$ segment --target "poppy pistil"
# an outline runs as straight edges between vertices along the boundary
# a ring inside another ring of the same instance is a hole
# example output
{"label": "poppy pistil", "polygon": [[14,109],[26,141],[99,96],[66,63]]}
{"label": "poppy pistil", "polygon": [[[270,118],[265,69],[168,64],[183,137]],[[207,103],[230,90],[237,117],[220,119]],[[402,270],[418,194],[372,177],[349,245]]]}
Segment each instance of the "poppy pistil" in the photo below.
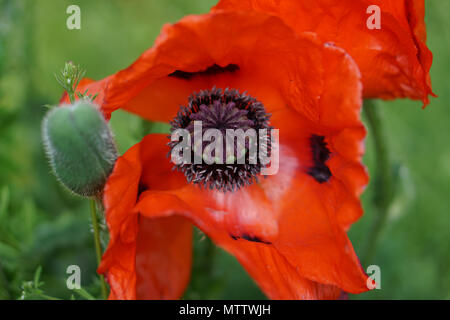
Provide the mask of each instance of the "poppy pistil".
{"label": "poppy pistil", "polygon": [[[222,144],[223,151],[222,155],[226,155],[224,161],[209,162],[201,152],[200,162],[177,163],[174,167],[184,173],[188,181],[206,188],[219,190],[224,192],[229,191],[234,191],[258,181],[258,176],[265,165],[258,155],[261,149],[259,144],[265,144],[265,148],[269,151],[269,123],[270,115],[266,111],[262,103],[251,96],[234,89],[227,89],[213,88],[209,90],[203,90],[190,96],[188,106],[182,106],[176,116],[171,123],[171,133],[182,128],[189,132],[192,143],[192,158],[198,157],[198,149],[203,150],[207,147],[208,141],[201,140],[201,147],[195,143],[195,125],[201,122],[201,130],[202,136],[209,130],[216,130],[223,136],[229,138],[230,131],[243,130],[239,132],[257,132],[261,129],[266,129],[266,135],[255,140],[255,146],[256,154],[251,152],[251,139],[237,140],[237,144],[233,142],[235,137],[230,137],[233,141],[232,151],[228,150],[226,142]],[[172,141],[168,144],[173,149],[180,141]],[[218,157],[213,150],[212,155]]]}

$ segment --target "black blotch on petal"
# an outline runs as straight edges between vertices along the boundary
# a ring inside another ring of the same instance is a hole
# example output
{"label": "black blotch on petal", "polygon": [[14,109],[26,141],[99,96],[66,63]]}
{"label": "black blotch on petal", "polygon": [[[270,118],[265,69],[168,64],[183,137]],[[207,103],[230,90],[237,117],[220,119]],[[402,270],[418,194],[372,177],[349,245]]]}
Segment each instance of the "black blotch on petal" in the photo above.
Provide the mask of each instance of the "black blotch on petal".
{"label": "black blotch on petal", "polygon": [[314,178],[317,182],[322,183],[327,182],[331,177],[331,172],[327,166],[325,165],[315,165],[308,170],[308,174]]}
{"label": "black blotch on petal", "polygon": [[188,72],[180,70],[177,70],[168,75],[169,77],[173,77],[186,80],[189,80],[197,76],[210,76],[219,74],[229,72],[231,73],[236,71],[239,70],[239,66],[235,64],[230,64],[224,67],[222,67],[216,64],[213,64],[213,65],[204,70],[199,71],[195,72]]}
{"label": "black blotch on petal", "polygon": [[239,238],[239,237],[234,235],[230,235],[230,237],[234,240],[238,240]]}
{"label": "black blotch on petal", "polygon": [[325,137],[313,134],[310,138],[310,144],[312,153],[313,165],[314,166],[310,167],[307,173],[314,178],[317,182],[322,183],[327,182],[331,178],[332,174],[329,168],[326,163],[330,156],[330,152],[325,141]]}
{"label": "black blotch on petal", "polygon": [[270,244],[272,243],[261,239],[259,237],[248,235],[250,234],[243,234],[242,236],[230,235],[233,240],[237,240],[242,239],[247,241],[261,243],[266,244]]}
{"label": "black blotch on petal", "polygon": [[140,195],[145,191],[149,189],[148,188],[145,184],[144,185],[141,181],[138,186],[138,189],[136,201],[139,200]]}

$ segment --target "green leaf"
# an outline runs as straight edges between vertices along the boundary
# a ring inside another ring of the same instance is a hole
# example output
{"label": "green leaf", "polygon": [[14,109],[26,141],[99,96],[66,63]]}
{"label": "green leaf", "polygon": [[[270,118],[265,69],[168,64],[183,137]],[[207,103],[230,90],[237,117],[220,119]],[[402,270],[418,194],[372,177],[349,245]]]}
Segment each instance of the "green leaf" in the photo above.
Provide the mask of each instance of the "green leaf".
{"label": "green leaf", "polygon": [[6,218],[7,218],[7,211],[9,203],[10,195],[9,189],[7,186],[3,186],[0,192],[0,225],[4,223]]}
{"label": "green leaf", "polygon": [[3,242],[0,242],[0,260],[13,260],[18,258],[20,254],[20,250],[19,252],[17,249],[10,245]]}
{"label": "green leaf", "polygon": [[84,289],[82,288],[78,289],[74,289],[74,291],[82,297],[88,300],[96,300],[95,297],[94,297]]}

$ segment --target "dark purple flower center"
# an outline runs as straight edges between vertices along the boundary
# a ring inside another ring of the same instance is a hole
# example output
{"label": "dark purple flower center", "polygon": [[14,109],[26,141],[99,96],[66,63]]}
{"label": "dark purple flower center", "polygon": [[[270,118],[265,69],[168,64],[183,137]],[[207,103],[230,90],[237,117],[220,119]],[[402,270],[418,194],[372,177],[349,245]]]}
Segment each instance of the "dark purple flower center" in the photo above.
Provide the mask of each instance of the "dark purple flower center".
{"label": "dark purple flower center", "polygon": [[[258,181],[258,176],[264,166],[260,160],[259,153],[267,149],[270,153],[270,130],[269,121],[270,117],[261,102],[250,96],[233,89],[223,89],[214,88],[210,90],[204,90],[191,95],[187,106],[181,106],[177,115],[171,122],[171,133],[180,128],[189,131],[191,148],[191,162],[176,164],[175,168],[184,173],[188,181],[206,188],[224,191],[234,191]],[[222,145],[222,154],[216,154],[214,150],[209,154],[217,159],[212,164],[199,149],[203,152],[216,138],[200,140],[201,148],[195,136],[195,126],[201,123],[201,136],[205,137],[208,130],[213,129],[220,133],[223,138]],[[230,136],[230,131],[235,132],[256,132],[255,140],[249,139],[240,139]],[[181,141],[170,141],[169,146],[173,149]],[[226,141],[228,137],[231,137],[229,141],[233,141],[233,147],[228,149]],[[194,161],[196,156],[200,159],[200,163]],[[265,148],[260,148],[263,143]]]}

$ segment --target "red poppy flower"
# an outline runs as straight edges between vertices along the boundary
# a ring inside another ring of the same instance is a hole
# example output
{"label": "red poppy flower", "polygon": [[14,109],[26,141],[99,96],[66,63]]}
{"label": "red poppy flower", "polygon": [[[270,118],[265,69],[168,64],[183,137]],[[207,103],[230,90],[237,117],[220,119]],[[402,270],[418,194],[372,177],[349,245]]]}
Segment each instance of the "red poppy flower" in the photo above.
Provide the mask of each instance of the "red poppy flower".
{"label": "red poppy flower", "polygon": [[[424,0],[282,0],[220,0],[215,9],[242,10],[254,10],[273,14],[280,17],[297,32],[314,31],[325,41],[332,41],[337,45],[345,49],[354,59],[361,70],[364,87],[364,98],[383,98],[388,99],[404,97],[423,100],[425,107],[429,102],[428,96],[432,94],[429,72],[432,62],[432,54],[426,45],[426,28],[424,20]],[[373,5],[377,5],[381,10],[381,29],[370,30],[367,26],[367,21],[370,15],[366,10]]]}
{"label": "red poppy flower", "polygon": [[[105,273],[110,284],[112,299],[173,299],[181,296],[189,280],[192,249],[192,223],[204,231],[214,242],[235,256],[268,297],[275,299],[337,299],[342,291],[358,293],[368,290],[365,276],[345,231],[362,213],[359,196],[368,179],[365,169],[361,163],[365,130],[360,120],[362,86],[357,65],[342,49],[321,42],[312,34],[296,34],[278,18],[257,12],[216,12],[211,14],[187,17],[175,24],[166,26],[153,47],[144,53],[130,67],[98,82],[85,81],[79,90],[99,94],[97,99],[106,115],[120,107],[150,120],[181,123],[191,115],[179,106],[190,104],[197,117],[210,115],[217,108],[230,107],[230,115],[239,106],[246,106],[238,121],[264,124],[270,112],[270,125],[279,130],[279,170],[277,174],[254,181],[255,169],[245,171],[252,179],[243,181],[241,175],[215,177],[214,183],[234,183],[238,190],[230,191],[203,188],[186,180],[190,171],[180,172],[172,170],[173,165],[167,155],[170,150],[167,135],[150,134],[119,158],[104,190],[104,202],[110,235],[110,242],[98,272]],[[209,111],[200,106],[210,101]]]}

